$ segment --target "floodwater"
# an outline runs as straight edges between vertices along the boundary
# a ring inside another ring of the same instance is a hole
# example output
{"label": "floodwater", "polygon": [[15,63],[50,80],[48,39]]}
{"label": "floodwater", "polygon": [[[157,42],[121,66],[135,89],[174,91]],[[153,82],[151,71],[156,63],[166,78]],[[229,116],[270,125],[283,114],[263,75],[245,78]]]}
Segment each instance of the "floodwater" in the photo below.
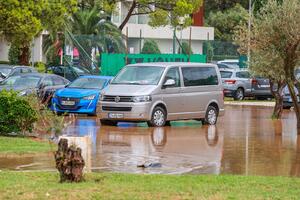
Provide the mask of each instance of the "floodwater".
{"label": "floodwater", "polygon": [[[72,122],[64,132],[64,136],[89,137],[89,143],[84,148],[86,164],[91,171],[107,171],[133,173],[172,174],[228,174],[251,175],[284,176],[300,176],[300,137],[297,138],[296,127],[296,121],[293,111],[284,111],[283,120],[271,120],[272,108],[252,106],[226,106],[226,116],[220,118],[216,126],[202,126],[200,122],[194,121],[172,122],[172,127],[158,128],[148,128],[145,123],[119,123],[118,127],[101,126],[98,119],[85,117],[74,118]],[[50,154],[4,157],[0,157],[0,169],[23,170],[55,170],[53,156],[50,152]],[[161,163],[158,167],[140,168],[136,166],[145,163]]]}

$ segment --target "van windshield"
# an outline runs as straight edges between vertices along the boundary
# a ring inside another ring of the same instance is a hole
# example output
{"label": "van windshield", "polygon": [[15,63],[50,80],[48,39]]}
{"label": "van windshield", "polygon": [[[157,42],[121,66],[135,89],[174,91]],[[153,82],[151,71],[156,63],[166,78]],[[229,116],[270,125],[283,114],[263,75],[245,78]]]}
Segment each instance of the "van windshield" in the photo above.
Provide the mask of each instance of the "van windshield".
{"label": "van windshield", "polygon": [[140,85],[156,85],[158,84],[163,72],[165,68],[164,67],[150,66],[126,66],[118,75],[112,82],[111,84],[119,84]]}

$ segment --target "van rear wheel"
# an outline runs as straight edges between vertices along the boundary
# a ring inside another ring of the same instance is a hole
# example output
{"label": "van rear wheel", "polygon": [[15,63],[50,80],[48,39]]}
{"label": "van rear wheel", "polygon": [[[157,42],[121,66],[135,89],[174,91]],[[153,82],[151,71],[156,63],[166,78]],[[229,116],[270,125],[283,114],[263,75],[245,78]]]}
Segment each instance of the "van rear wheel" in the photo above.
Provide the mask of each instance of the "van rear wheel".
{"label": "van rear wheel", "polygon": [[218,116],[218,112],[216,108],[213,106],[209,106],[206,112],[206,113],[205,117],[204,122],[203,124],[214,125],[217,123]]}
{"label": "van rear wheel", "polygon": [[166,123],[167,116],[166,111],[162,108],[158,106],[154,108],[151,118],[151,120],[147,122],[148,124],[148,126],[153,127],[161,127],[165,126],[167,122]]}

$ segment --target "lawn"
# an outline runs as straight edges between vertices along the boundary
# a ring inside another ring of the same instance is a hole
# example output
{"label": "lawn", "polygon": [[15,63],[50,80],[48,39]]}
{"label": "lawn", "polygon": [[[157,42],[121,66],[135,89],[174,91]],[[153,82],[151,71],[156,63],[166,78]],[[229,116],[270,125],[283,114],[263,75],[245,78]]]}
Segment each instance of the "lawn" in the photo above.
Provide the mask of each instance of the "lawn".
{"label": "lawn", "polygon": [[234,199],[281,199],[299,199],[300,195],[300,179],[296,178],[274,177],[249,177],[226,175],[217,176],[207,175],[202,176],[190,175],[134,175],[130,174],[96,173],[85,175],[86,181],[81,183],[75,184],[66,183],[62,184],[58,183],[59,177],[57,173],[45,172],[17,172],[5,171],[0,173],[0,199],[13,200],[18,199],[25,200],[30,199],[39,200],[44,199],[69,200],[104,199],[102,200],[114,199],[118,200],[123,199],[125,200],[150,199],[156,200],[161,199],[178,200],[183,199],[207,199],[211,200]]}
{"label": "lawn", "polygon": [[6,153],[10,154],[11,153],[19,154],[24,153],[35,153],[48,152],[50,151],[50,147],[49,142],[45,141],[36,141],[31,138],[10,137],[0,137],[0,154]]}

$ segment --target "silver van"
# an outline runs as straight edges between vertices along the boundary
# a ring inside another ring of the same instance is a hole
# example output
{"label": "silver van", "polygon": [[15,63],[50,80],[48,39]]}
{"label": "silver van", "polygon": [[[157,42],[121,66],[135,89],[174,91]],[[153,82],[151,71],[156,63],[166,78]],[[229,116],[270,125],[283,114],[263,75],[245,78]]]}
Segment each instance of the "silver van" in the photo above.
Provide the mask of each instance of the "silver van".
{"label": "silver van", "polygon": [[111,82],[111,84],[102,91],[98,108],[100,119],[102,124],[111,125],[115,125],[119,122],[124,121],[142,121],[147,122],[149,126],[161,127],[170,124],[170,121],[177,120],[195,119],[211,125],[216,124],[218,116],[224,115],[224,109],[223,90],[221,77],[216,65],[211,64],[189,63],[144,63],[125,66]]}

